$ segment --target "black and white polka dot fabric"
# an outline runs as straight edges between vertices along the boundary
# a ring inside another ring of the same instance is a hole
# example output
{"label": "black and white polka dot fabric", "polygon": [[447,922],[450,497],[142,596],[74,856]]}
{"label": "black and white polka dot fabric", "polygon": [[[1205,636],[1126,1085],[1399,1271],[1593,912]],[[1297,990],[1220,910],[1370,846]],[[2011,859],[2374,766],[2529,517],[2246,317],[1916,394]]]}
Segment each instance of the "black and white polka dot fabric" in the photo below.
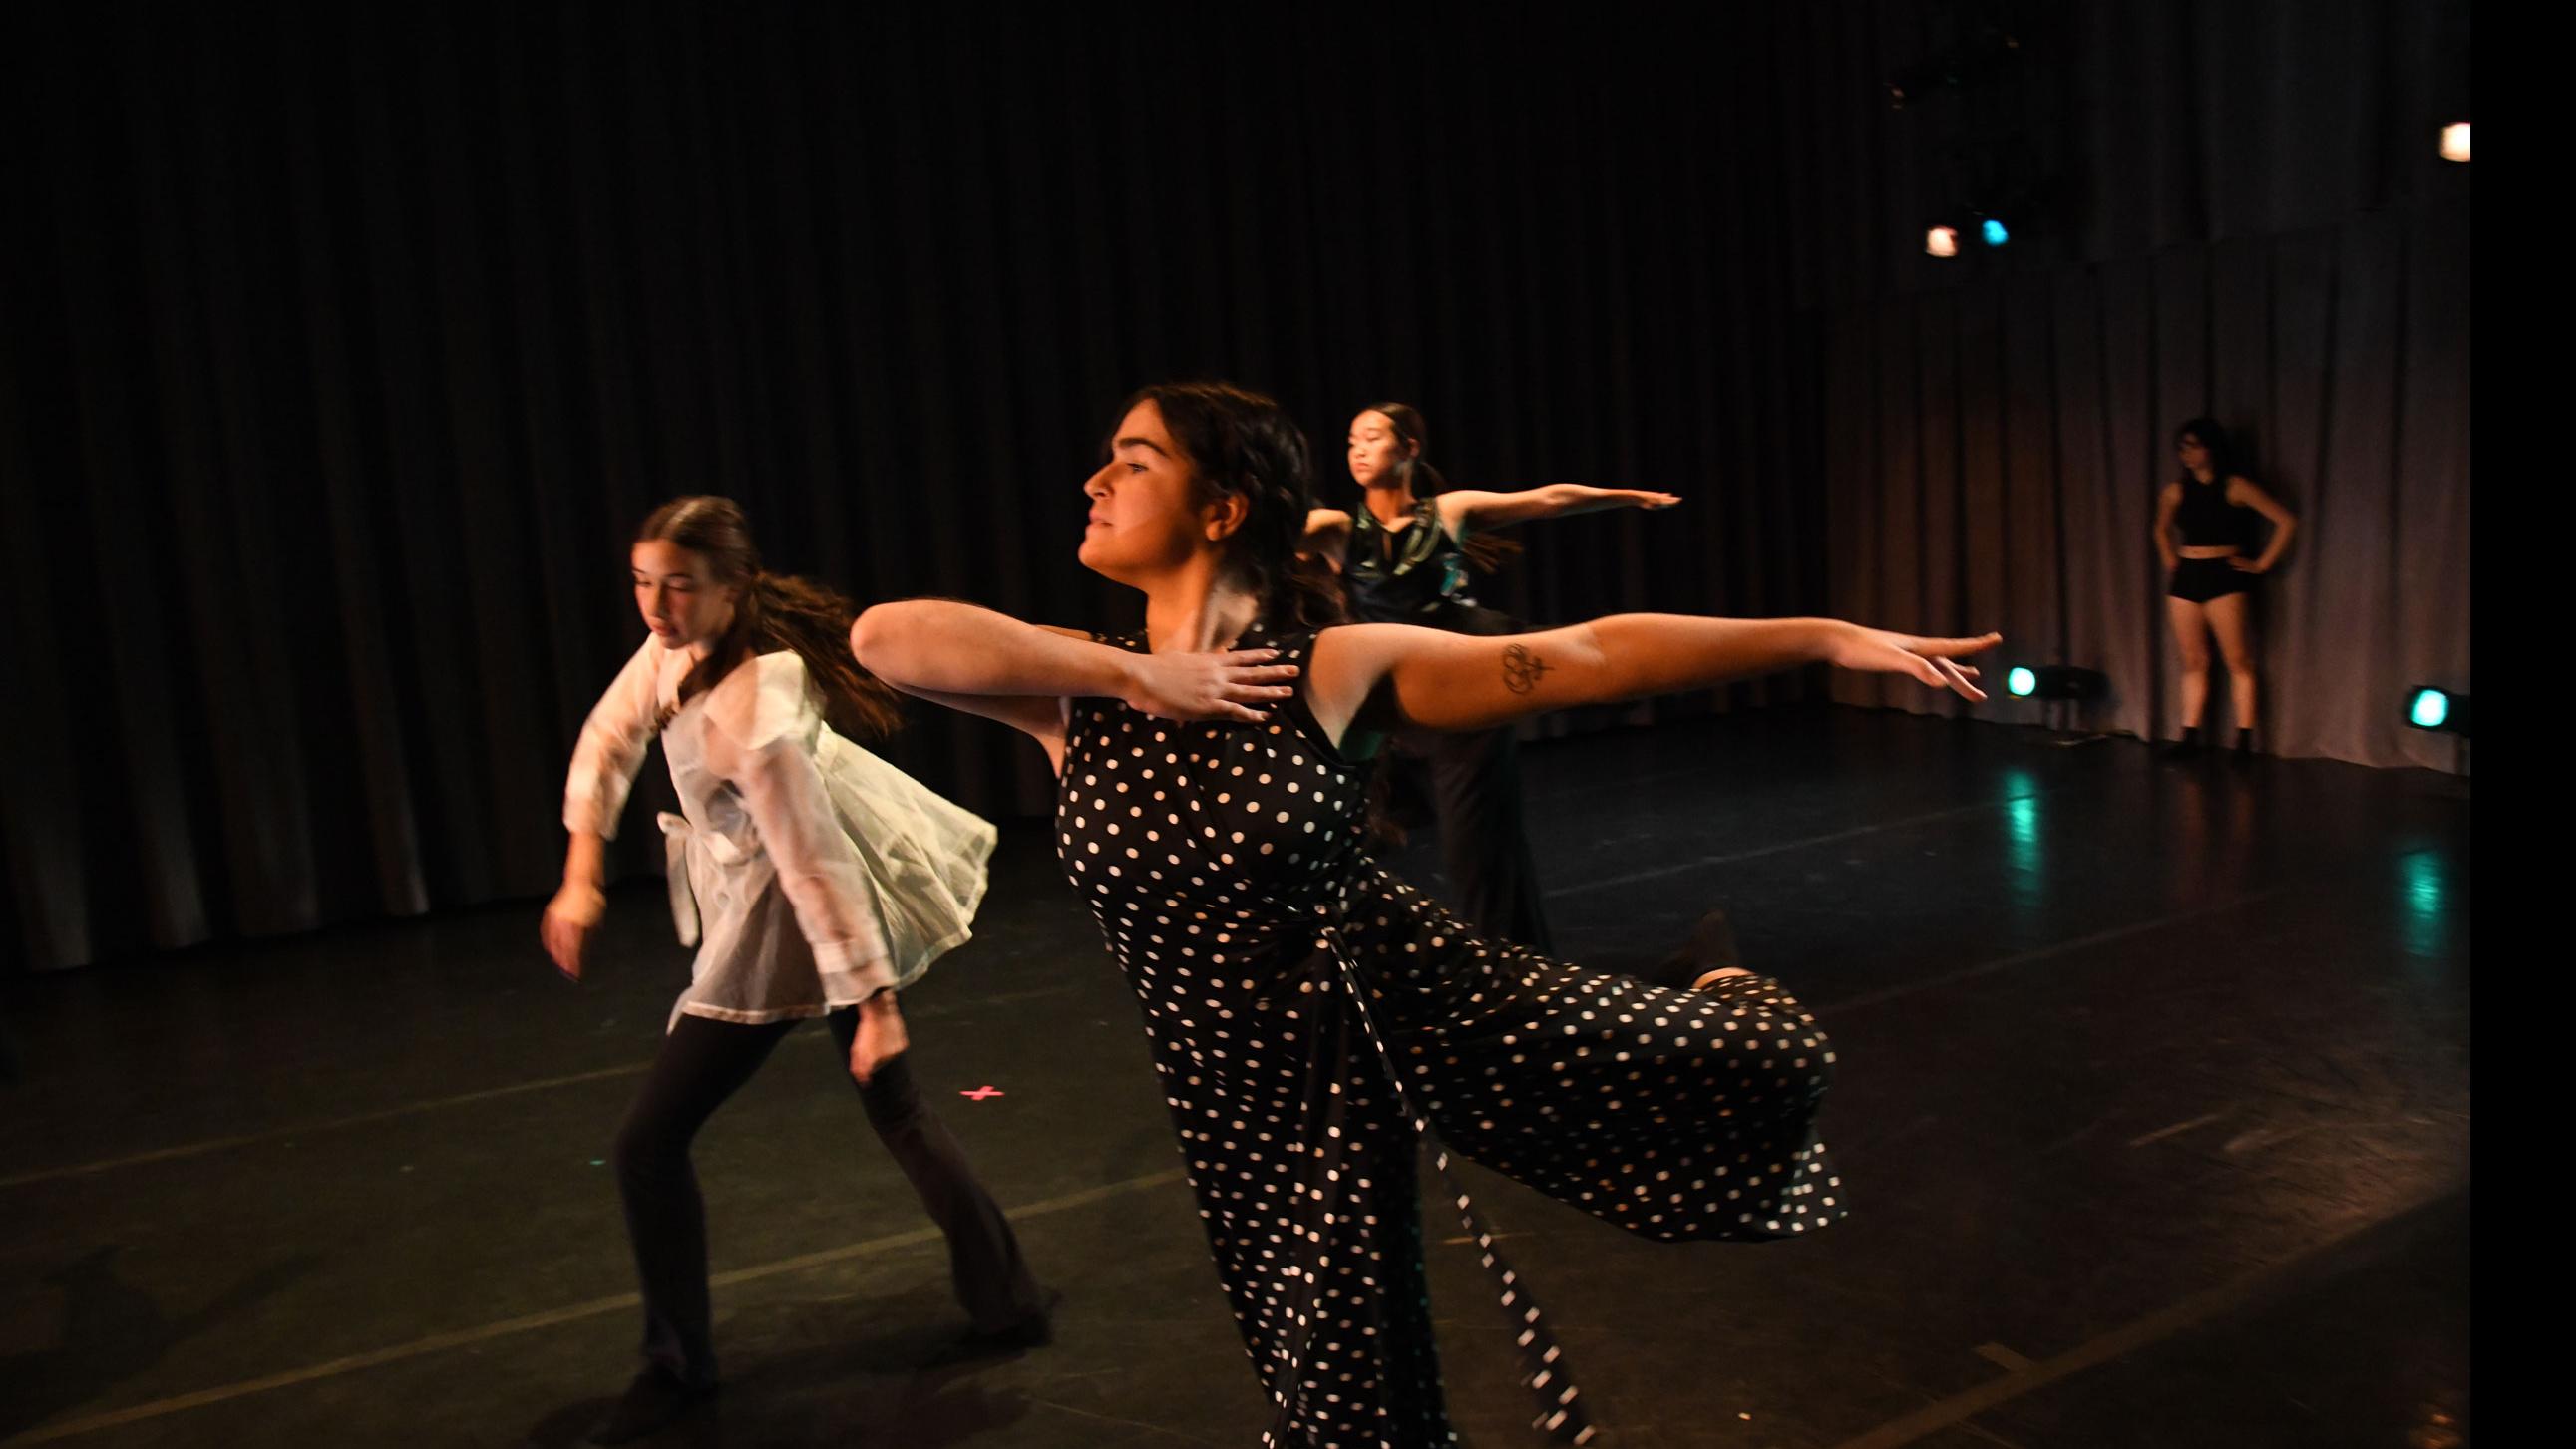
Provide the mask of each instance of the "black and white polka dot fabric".
{"label": "black and white polka dot fabric", "polygon": [[[1361,847],[1369,766],[1345,761],[1296,700],[1268,722],[1163,722],[1109,699],[1073,702],[1058,803],[1059,854],[1138,996],[1161,1080],[1223,1286],[1276,1414],[1264,1442],[1285,1449],[1403,1449],[1449,1443],[1424,1278],[1413,1111],[1456,1151],[1622,1227],[1661,1240],[1786,1238],[1842,1216],[1842,1191],[1812,1126],[1834,1063],[1825,1035],[1776,981],[1741,977],[1700,992],[1674,992],[1476,939],[1440,906],[1376,867]],[[1572,1438],[1584,1420],[1537,1314],[1505,1267],[1493,1261],[1552,1428]],[[1284,663],[1302,663],[1312,640],[1256,634],[1237,647],[1278,647]]]}

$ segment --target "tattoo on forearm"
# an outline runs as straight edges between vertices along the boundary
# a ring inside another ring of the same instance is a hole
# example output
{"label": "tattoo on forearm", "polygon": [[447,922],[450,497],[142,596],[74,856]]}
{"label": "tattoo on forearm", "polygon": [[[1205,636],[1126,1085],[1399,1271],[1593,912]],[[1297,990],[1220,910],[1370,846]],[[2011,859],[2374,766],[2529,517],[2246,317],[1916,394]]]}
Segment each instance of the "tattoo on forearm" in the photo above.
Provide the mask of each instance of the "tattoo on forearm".
{"label": "tattoo on forearm", "polygon": [[1516,694],[1528,694],[1535,688],[1540,680],[1552,667],[1521,644],[1506,645],[1503,654],[1503,676],[1507,689]]}

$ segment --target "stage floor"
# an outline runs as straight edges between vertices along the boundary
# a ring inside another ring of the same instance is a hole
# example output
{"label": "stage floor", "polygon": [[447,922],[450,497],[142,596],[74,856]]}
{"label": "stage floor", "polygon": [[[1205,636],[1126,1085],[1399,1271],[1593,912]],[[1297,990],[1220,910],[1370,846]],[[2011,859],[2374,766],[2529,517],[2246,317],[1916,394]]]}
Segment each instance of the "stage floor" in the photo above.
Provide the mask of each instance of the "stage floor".
{"label": "stage floor", "polygon": [[[2469,1419],[2470,787],[2450,777],[2312,762],[2164,764],[2133,740],[2058,749],[2033,732],[1884,713],[1800,709],[1533,745],[1523,752],[1535,841],[1561,954],[1659,950],[1713,904],[1733,913],[1750,965],[1785,979],[1836,1039],[1841,1071],[1822,1126],[1842,1165],[1854,1216],[1816,1238],[1752,1247],[1648,1244],[1471,1167],[1466,1178],[1560,1337],[1610,1447],[2330,1445],[2464,1443]],[[537,950],[535,903],[14,983],[5,1017],[24,1079],[0,1097],[0,1446],[574,1444],[632,1371],[638,1314],[606,1150],[686,972],[658,880],[619,889],[586,985],[563,984]],[[1254,1445],[1266,1415],[1208,1262],[1130,997],[1032,821],[1009,825],[978,938],[907,996],[917,1068],[1064,1304],[1054,1347],[969,1368],[919,1368],[959,1328],[939,1241],[874,1141],[819,1027],[794,1036],[700,1138],[727,1388],[709,1420],[660,1444],[1042,1448]],[[1450,1402],[1469,1445],[1536,1445],[1502,1318],[1450,1214],[1426,1217]],[[1403,861],[1436,892],[1434,860],[1417,847]]]}

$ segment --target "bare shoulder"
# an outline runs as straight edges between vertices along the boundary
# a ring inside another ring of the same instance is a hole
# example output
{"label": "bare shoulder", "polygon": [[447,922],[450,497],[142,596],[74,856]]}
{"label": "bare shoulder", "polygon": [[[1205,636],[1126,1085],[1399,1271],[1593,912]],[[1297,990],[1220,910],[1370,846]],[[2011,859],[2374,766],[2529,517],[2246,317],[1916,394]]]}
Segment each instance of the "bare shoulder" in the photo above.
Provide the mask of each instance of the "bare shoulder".
{"label": "bare shoulder", "polygon": [[1317,633],[1310,650],[1310,667],[1316,672],[1341,668],[1366,661],[1382,662],[1396,656],[1409,636],[1439,632],[1408,625],[1381,623],[1353,623],[1331,626]]}
{"label": "bare shoulder", "polygon": [[1462,539],[1477,527],[1477,511],[1491,506],[1505,496],[1492,490],[1476,489],[1451,489],[1436,496],[1434,501],[1442,527],[1453,536]]}
{"label": "bare shoulder", "polygon": [[1304,694],[1311,714],[1330,740],[1340,746],[1368,703],[1421,635],[1436,640],[1448,637],[1435,630],[1395,624],[1358,623],[1331,627],[1319,632],[1308,650]]}
{"label": "bare shoulder", "polygon": [[1352,623],[1320,630],[1308,651],[1307,674],[1310,699],[1346,699],[1355,703],[1393,668],[1426,642],[1436,644],[1453,637],[1441,631],[1409,625],[1382,623]]}

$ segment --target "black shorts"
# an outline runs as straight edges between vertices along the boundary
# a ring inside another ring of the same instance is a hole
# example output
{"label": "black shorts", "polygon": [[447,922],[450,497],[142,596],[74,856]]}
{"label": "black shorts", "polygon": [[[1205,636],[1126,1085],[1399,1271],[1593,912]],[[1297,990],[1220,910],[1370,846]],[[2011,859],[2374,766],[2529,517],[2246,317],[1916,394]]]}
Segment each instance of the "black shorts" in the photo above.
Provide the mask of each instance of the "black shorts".
{"label": "black shorts", "polygon": [[2170,576],[2168,593],[2170,597],[2200,604],[2233,594],[2251,593],[2256,575],[2238,570],[2232,558],[2181,559]]}

